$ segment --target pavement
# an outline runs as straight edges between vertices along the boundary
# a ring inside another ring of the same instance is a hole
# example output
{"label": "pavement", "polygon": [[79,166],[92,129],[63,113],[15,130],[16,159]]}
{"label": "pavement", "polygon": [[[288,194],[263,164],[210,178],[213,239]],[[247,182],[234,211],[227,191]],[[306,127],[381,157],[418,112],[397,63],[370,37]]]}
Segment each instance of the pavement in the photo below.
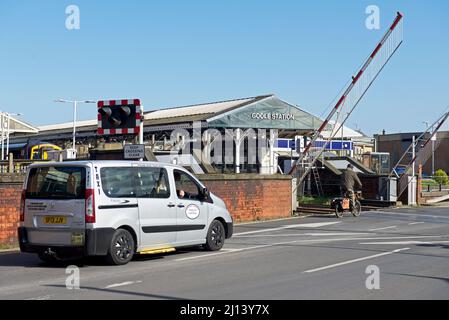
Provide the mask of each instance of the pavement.
{"label": "pavement", "polygon": [[42,263],[35,255],[13,252],[0,254],[0,299],[22,299],[41,300],[64,299],[239,299],[262,300],[335,299],[449,299],[449,209],[443,207],[405,208],[366,212],[357,218],[347,215],[341,220],[332,215],[324,215],[239,225],[235,227],[233,238],[228,240],[220,252],[206,252],[199,248],[182,249],[174,253],[138,257],[125,266],[108,266],[100,259],[94,258],[88,259],[78,269],[80,277],[79,289],[67,289],[66,282],[70,285],[76,284],[71,277],[73,271],[66,271],[66,265],[53,266]]}

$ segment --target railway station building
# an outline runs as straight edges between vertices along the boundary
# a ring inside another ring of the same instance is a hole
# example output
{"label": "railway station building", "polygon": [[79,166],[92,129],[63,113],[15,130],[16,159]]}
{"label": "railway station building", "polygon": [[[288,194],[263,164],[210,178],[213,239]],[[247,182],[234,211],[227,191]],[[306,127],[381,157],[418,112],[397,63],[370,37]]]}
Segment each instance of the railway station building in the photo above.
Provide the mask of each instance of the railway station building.
{"label": "railway station building", "polygon": [[[308,135],[318,128],[322,122],[319,118],[294,105],[288,103],[271,94],[261,96],[149,111],[144,112],[144,143],[151,148],[158,159],[165,160],[169,157],[182,165],[184,161],[189,161],[205,170],[203,165],[204,149],[212,147],[212,160],[206,170],[224,173],[236,172],[241,173],[277,173],[277,157],[274,151],[278,137],[292,139],[299,135]],[[76,138],[78,157],[83,158],[93,149],[112,149],[134,140],[132,135],[97,135],[97,120],[77,121]],[[31,138],[54,143],[67,148],[71,148],[73,122],[38,127],[38,133],[14,135],[13,139],[15,143],[24,143]],[[248,148],[254,147],[258,150],[264,150],[264,153],[256,152],[250,158]],[[187,154],[180,152],[183,148],[191,151]]]}

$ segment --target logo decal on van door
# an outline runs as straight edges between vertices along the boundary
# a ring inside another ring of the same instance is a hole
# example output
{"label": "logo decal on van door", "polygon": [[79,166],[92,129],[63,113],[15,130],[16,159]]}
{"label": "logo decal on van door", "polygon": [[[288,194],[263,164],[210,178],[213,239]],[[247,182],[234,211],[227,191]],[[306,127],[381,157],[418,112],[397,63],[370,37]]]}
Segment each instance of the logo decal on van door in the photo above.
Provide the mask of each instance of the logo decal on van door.
{"label": "logo decal on van door", "polygon": [[200,214],[200,210],[199,207],[193,204],[191,204],[185,208],[185,213],[188,218],[193,220],[194,219],[198,218]]}

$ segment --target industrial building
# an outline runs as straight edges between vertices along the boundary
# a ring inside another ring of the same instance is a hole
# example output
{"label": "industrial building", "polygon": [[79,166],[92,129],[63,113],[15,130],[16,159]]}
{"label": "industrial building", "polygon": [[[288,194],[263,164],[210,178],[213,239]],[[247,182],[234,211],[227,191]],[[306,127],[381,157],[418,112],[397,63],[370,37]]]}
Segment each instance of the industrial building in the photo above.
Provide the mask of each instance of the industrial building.
{"label": "industrial building", "polygon": [[[417,165],[422,164],[423,168],[423,174],[430,176],[434,173],[433,172],[439,169],[449,172],[449,131],[440,131],[442,132],[437,132],[435,140],[430,142],[425,157],[427,160],[423,163],[418,163]],[[413,136],[416,138],[423,134],[420,132],[412,132],[410,133],[400,133],[375,135],[374,137],[377,151],[390,154],[390,171],[394,167],[412,143]],[[410,154],[405,157],[400,165],[405,165],[409,163],[411,159],[411,155]],[[430,134],[427,134],[426,138],[430,138]],[[432,150],[432,143],[433,145],[433,153]],[[416,151],[418,152],[419,145]]]}

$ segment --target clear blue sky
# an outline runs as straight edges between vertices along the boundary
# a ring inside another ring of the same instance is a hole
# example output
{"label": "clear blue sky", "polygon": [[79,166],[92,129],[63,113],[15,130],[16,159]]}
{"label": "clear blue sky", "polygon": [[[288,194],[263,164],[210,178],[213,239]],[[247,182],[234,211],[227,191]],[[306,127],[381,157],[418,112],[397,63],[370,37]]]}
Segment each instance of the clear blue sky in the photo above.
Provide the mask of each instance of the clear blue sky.
{"label": "clear blue sky", "polygon": [[[83,0],[35,1],[1,0],[0,5],[0,110],[24,113],[23,119],[37,125],[72,121],[72,106],[52,102],[54,98],[78,99],[140,98],[147,110],[159,108],[274,93],[288,102],[302,106],[308,111],[320,115],[369,54],[399,11],[404,14],[404,43],[365,97],[347,124],[356,126],[368,133],[422,130],[422,121],[434,121],[449,104],[449,4],[448,0],[434,1],[354,1],[263,1],[259,0],[193,1],[87,1]],[[372,4],[380,6],[381,30],[368,30],[365,26],[365,8]],[[81,13],[80,30],[65,29],[66,7],[71,4],[78,5]],[[79,119],[96,118],[95,105],[79,106]]]}

